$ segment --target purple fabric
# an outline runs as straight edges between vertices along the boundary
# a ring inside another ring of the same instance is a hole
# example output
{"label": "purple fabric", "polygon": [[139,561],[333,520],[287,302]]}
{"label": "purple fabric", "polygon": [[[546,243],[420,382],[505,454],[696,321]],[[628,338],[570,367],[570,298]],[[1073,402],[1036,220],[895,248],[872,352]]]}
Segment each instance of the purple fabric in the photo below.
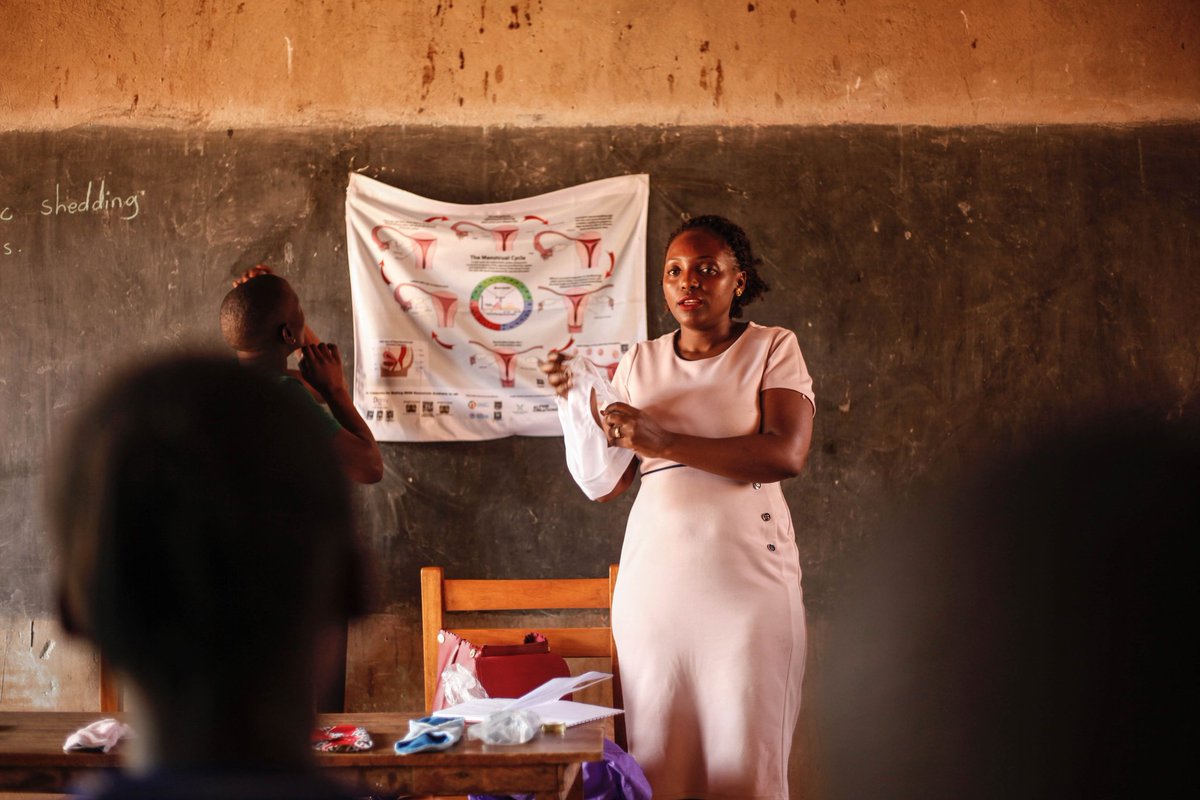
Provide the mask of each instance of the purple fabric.
{"label": "purple fabric", "polygon": [[[602,761],[588,762],[583,765],[584,793],[585,800],[650,800],[652,794],[650,786],[642,770],[635,760],[614,742],[605,738]],[[470,800],[532,800],[533,794],[512,795],[469,795]]]}

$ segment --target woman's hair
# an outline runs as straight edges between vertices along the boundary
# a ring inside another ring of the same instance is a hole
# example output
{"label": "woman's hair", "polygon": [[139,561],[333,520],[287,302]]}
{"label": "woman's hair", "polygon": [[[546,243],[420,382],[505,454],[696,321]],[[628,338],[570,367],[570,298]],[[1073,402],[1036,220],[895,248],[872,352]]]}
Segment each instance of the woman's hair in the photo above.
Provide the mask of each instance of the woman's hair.
{"label": "woman's hair", "polygon": [[706,231],[721,239],[732,253],[739,269],[746,273],[746,281],[742,295],[734,296],[730,311],[730,317],[736,318],[741,316],[742,308],[757,299],[770,289],[759,273],[758,268],[763,260],[755,255],[748,236],[742,228],[726,218],[716,215],[702,215],[685,220],[669,237],[667,247],[680,235],[690,230],[699,229]]}

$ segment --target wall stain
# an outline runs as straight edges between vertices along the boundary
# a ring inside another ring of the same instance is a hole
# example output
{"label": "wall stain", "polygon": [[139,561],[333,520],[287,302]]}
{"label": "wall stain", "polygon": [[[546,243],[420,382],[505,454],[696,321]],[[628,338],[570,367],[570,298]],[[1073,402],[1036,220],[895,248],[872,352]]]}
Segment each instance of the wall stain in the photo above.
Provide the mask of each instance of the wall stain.
{"label": "wall stain", "polygon": [[430,87],[433,82],[436,75],[436,63],[435,58],[438,52],[434,44],[431,42],[428,47],[426,55],[427,64],[423,67],[422,76],[422,86],[421,99],[425,99],[428,95]]}
{"label": "wall stain", "polygon": [[483,34],[485,30],[484,24],[486,16],[486,0],[481,0],[480,12],[479,17],[480,22],[479,33]]}
{"label": "wall stain", "polygon": [[510,8],[513,18],[508,24],[508,28],[511,30],[519,29],[521,27],[520,18],[520,12],[517,5],[512,5]]}
{"label": "wall stain", "polygon": [[715,74],[716,72],[713,106],[719,106],[721,102],[723,94],[723,67],[720,59],[718,59],[715,69]]}
{"label": "wall stain", "polygon": [[495,69],[495,81],[497,85],[503,82],[504,78],[504,70],[503,65],[498,65]]}
{"label": "wall stain", "polygon": [[459,60],[460,70],[465,69],[465,56],[464,52],[461,48],[459,51]]}
{"label": "wall stain", "polygon": [[667,77],[669,92],[673,94],[675,86],[675,78],[673,74],[668,74]]}

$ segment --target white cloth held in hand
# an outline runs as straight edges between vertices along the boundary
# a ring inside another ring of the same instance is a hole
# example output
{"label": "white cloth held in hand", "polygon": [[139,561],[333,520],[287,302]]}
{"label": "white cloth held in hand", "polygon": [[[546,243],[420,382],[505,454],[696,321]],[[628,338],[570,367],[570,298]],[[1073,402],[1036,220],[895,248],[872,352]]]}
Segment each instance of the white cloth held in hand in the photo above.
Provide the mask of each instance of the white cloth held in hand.
{"label": "white cloth held in hand", "polygon": [[92,723],[78,730],[69,736],[63,746],[63,752],[80,751],[93,751],[98,750],[107,753],[123,738],[132,735],[132,729],[127,725],[115,719],[107,718]]}
{"label": "white cloth held in hand", "polygon": [[577,355],[570,363],[572,386],[567,398],[556,397],[559,420],[563,430],[568,470],[583,492],[592,500],[607,494],[615,487],[633,459],[633,451],[626,448],[608,446],[608,438],[593,416],[593,393],[595,408],[602,409],[621,399],[603,374],[586,358]]}

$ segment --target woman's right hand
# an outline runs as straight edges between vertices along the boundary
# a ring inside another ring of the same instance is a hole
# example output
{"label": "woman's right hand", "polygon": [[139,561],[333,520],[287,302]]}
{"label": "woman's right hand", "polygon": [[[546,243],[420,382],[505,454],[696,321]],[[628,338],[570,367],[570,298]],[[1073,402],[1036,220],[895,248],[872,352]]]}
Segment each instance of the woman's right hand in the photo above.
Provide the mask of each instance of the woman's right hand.
{"label": "woman's right hand", "polygon": [[551,350],[545,359],[538,362],[539,369],[545,374],[547,381],[558,397],[566,398],[572,385],[570,369],[566,362],[572,357],[555,350]]}

